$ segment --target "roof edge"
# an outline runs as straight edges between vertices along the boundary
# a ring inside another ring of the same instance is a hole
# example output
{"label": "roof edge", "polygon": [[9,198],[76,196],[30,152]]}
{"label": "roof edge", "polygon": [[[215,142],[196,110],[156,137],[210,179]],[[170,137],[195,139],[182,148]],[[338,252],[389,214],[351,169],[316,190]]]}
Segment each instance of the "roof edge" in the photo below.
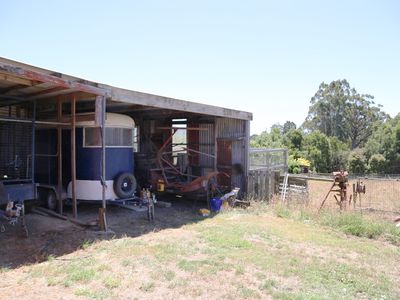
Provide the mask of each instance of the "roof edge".
{"label": "roof edge", "polygon": [[96,88],[103,89],[108,92],[107,94],[111,95],[112,100],[120,102],[143,105],[159,108],[190,112],[192,113],[207,114],[215,116],[246,120],[253,120],[253,115],[249,112],[242,111],[221,107],[168,97],[121,88],[88,80],[54,71],[38,67],[17,61],[2,57],[0,57],[0,62],[15,66],[21,68],[50,75],[57,74],[58,77],[74,82],[83,83]]}
{"label": "roof edge", "polygon": [[194,113],[206,114],[221,117],[233,118],[235,119],[252,120],[252,113],[221,107],[184,100],[140,92],[111,86],[107,87],[110,88],[112,100],[125,103],[136,104],[166,109],[184,111]]}

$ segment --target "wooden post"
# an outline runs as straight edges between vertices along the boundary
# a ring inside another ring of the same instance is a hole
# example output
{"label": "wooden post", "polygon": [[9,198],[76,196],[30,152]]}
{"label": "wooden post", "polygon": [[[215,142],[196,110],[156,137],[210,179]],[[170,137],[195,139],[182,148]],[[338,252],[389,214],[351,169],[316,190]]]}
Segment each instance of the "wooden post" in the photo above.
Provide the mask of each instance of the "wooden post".
{"label": "wooden post", "polygon": [[101,165],[102,167],[101,174],[102,194],[102,207],[99,211],[99,224],[101,229],[107,232],[106,209],[106,187],[107,189],[106,182],[106,123],[106,97],[101,97],[101,104],[102,102],[101,109],[101,127],[102,159]]}
{"label": "wooden post", "polygon": [[270,198],[269,200],[273,199],[272,198],[275,194],[275,173],[274,171],[270,171]]}
{"label": "wooden post", "polygon": [[246,137],[244,141],[244,147],[245,151],[244,158],[244,170],[245,174],[244,179],[245,183],[244,181],[243,187],[246,189],[242,192],[246,194],[247,192],[249,173],[250,165],[249,167],[250,162],[249,155],[250,155],[249,151],[250,135],[250,121],[243,121],[244,124]]}
{"label": "wooden post", "polygon": [[[62,128],[61,126],[57,126],[57,136],[58,140],[57,144],[58,162],[57,160],[58,166],[58,183],[57,188],[58,194],[57,192],[58,200],[58,210],[59,214],[63,214],[62,190]],[[62,117],[62,100],[59,98],[57,101],[57,121],[61,123]]]}
{"label": "wooden post", "polygon": [[71,100],[71,171],[72,193],[72,200],[73,218],[77,218],[78,216],[77,209],[76,188],[76,95],[74,94]]}
{"label": "wooden post", "polygon": [[275,171],[274,174],[274,184],[275,182],[274,189],[274,194],[279,194],[280,177],[280,171]]}
{"label": "wooden post", "polygon": [[284,159],[285,171],[287,174],[288,170],[288,151],[286,148],[284,151]]}
{"label": "wooden post", "polygon": [[247,197],[246,197],[248,200],[252,199],[253,188],[251,187],[253,186],[252,173],[249,171],[247,175],[247,184],[246,193]]}
{"label": "wooden post", "polygon": [[36,153],[35,149],[36,145],[36,112],[37,104],[35,99],[33,102],[33,106],[32,125],[32,143],[31,148],[32,146],[31,153],[31,177],[33,184],[35,181],[35,161]]}
{"label": "wooden post", "polygon": [[[31,147],[32,147],[31,152],[31,179],[32,183],[35,183],[35,169],[36,163],[35,165],[36,152],[36,148],[35,150],[36,144],[36,112],[37,104],[35,99],[33,102],[32,123],[32,130],[31,132],[32,136]],[[37,198],[37,189],[35,184],[31,185],[34,187],[33,193]],[[23,220],[22,225],[24,228],[25,222],[24,211],[23,212]],[[26,229],[26,236],[28,236],[28,233]],[[23,208],[24,209],[24,205]]]}
{"label": "wooden post", "polygon": [[98,214],[99,221],[99,225],[100,229],[106,231],[107,229],[106,211],[106,209],[104,208],[99,208],[99,216]]}
{"label": "wooden post", "polygon": [[218,151],[217,134],[217,118],[214,118],[214,167],[214,171],[218,171],[217,165],[218,161]]}
{"label": "wooden post", "polygon": [[266,201],[269,201],[270,199],[271,187],[270,183],[271,173],[269,169],[268,169],[264,172],[266,172]]}

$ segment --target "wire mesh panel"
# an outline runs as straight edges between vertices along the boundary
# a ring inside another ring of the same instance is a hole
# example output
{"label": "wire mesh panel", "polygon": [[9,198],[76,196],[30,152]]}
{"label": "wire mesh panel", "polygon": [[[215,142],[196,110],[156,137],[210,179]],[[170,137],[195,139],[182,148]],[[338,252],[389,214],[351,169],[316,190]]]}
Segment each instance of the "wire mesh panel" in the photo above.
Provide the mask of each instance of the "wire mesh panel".
{"label": "wire mesh panel", "polygon": [[287,171],[287,149],[249,149],[249,170],[247,182],[247,196],[252,199],[259,200],[269,200],[274,192],[276,183],[275,174],[276,172],[283,173]]}
{"label": "wire mesh panel", "polygon": [[17,179],[26,179],[31,177],[29,170],[30,169],[32,146],[32,124],[28,123],[21,123],[0,121],[0,178]]}
{"label": "wire mesh panel", "polygon": [[0,108],[0,179],[31,179],[31,174],[30,169],[32,149],[32,124],[30,121],[32,117],[33,104],[30,102],[14,103],[11,101],[4,101],[2,106]]}
{"label": "wire mesh panel", "polygon": [[276,171],[287,172],[287,149],[249,149],[249,170],[267,169],[272,171]]}

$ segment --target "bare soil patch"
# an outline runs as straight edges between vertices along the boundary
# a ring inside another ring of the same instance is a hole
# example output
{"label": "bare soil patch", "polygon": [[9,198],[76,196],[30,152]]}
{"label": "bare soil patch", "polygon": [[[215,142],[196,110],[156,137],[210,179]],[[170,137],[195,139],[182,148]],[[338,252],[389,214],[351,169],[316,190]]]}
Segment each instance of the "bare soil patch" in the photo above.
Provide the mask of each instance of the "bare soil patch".
{"label": "bare soil patch", "polygon": [[[148,222],[146,212],[137,212],[114,206],[108,206],[107,220],[112,233],[107,234],[95,229],[86,229],[72,223],[55,218],[29,213],[25,216],[29,232],[29,238],[23,237],[23,233],[19,225],[13,226],[8,225],[3,221],[6,231],[0,234],[0,267],[5,268],[14,268],[22,265],[36,263],[45,260],[50,256],[61,256],[75,251],[84,245],[99,240],[107,240],[124,236],[135,237],[151,232],[169,228],[177,228],[183,225],[195,222],[202,219],[197,213],[197,209],[193,207],[193,202],[189,199],[180,199],[171,197],[165,200],[173,202],[171,208],[156,207],[155,214],[155,224]],[[79,219],[83,221],[89,221],[97,219],[98,210],[99,206],[92,204],[80,204],[78,208],[79,214]],[[67,214],[72,214],[68,206],[65,210]]]}

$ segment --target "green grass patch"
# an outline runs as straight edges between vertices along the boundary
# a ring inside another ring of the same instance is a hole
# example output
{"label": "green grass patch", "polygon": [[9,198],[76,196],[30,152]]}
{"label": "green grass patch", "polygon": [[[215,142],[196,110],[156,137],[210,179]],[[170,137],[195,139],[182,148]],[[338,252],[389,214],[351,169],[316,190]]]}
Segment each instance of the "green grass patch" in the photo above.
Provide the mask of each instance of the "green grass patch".
{"label": "green grass patch", "polygon": [[85,250],[87,249],[92,245],[93,241],[89,240],[86,240],[82,243],[81,248]]}
{"label": "green grass patch", "polygon": [[360,237],[373,238],[379,237],[389,230],[388,225],[374,220],[372,220],[365,216],[355,213],[346,213],[348,212],[338,213],[326,212],[321,215],[320,220],[320,224],[336,228],[345,233],[348,234]]}
{"label": "green grass patch", "polygon": [[253,232],[258,232],[253,229],[245,224],[241,224],[236,226],[217,226],[206,229],[208,230],[203,230],[202,234],[205,240],[211,248],[212,247],[218,249],[220,253],[225,252],[226,250],[230,251],[235,249],[239,250],[242,249],[249,249],[253,247],[253,244],[245,238],[246,235]]}
{"label": "green grass patch", "polygon": [[114,275],[115,276],[111,275],[104,278],[103,281],[104,286],[108,289],[114,289],[120,286],[121,282],[121,279],[118,277]]}
{"label": "green grass patch", "polygon": [[110,295],[108,291],[106,290],[97,291],[89,288],[87,287],[79,287],[74,290],[74,294],[77,296],[82,296],[91,299],[96,299],[100,300],[109,298]]}
{"label": "green grass patch", "polygon": [[252,299],[256,298],[256,299],[260,298],[260,294],[255,290],[245,286],[242,285],[238,287],[237,291],[240,296],[246,299],[252,298]]}
{"label": "green grass patch", "polygon": [[154,291],[155,289],[155,283],[153,282],[145,282],[147,283],[144,283],[140,286],[140,290],[144,292],[148,292],[149,293]]}
{"label": "green grass patch", "polygon": [[166,262],[174,259],[179,255],[185,251],[180,247],[180,243],[169,243],[165,244],[159,243],[161,244],[154,245],[150,247],[156,259],[160,262]]}
{"label": "green grass patch", "polygon": [[59,278],[49,277],[51,278],[47,278],[47,285],[50,286],[54,286],[61,285],[62,283],[61,279]]}
{"label": "green grass patch", "polygon": [[277,281],[273,279],[267,279],[263,281],[259,288],[262,290],[270,291],[278,285]]}
{"label": "green grass patch", "polygon": [[278,217],[283,218],[290,218],[291,216],[291,211],[285,205],[279,204],[275,206],[275,213]]}
{"label": "green grass patch", "polygon": [[321,263],[314,263],[304,268],[301,272],[302,273],[303,285],[302,292],[316,297],[321,294],[330,295],[337,298],[367,298],[378,299],[385,295],[390,295],[392,291],[393,285],[385,276],[379,275],[378,276],[363,268],[358,267],[342,263],[339,263],[335,262]]}
{"label": "green grass patch", "polygon": [[124,267],[133,266],[133,262],[129,259],[124,259],[121,261],[121,265]]}
{"label": "green grass patch", "polygon": [[193,273],[198,271],[200,267],[206,263],[205,261],[195,260],[190,260],[182,259],[184,260],[180,260],[177,265],[180,269],[184,271]]}
{"label": "green grass patch", "polygon": [[55,257],[53,254],[47,256],[47,261],[51,262],[52,261],[56,258]]}
{"label": "green grass patch", "polygon": [[176,276],[175,272],[170,270],[167,270],[163,272],[163,276],[165,280],[170,281],[172,281]]}
{"label": "green grass patch", "polygon": [[79,268],[71,272],[67,275],[67,280],[72,281],[70,282],[88,283],[92,281],[95,277],[96,276],[96,272],[94,269],[90,268]]}

